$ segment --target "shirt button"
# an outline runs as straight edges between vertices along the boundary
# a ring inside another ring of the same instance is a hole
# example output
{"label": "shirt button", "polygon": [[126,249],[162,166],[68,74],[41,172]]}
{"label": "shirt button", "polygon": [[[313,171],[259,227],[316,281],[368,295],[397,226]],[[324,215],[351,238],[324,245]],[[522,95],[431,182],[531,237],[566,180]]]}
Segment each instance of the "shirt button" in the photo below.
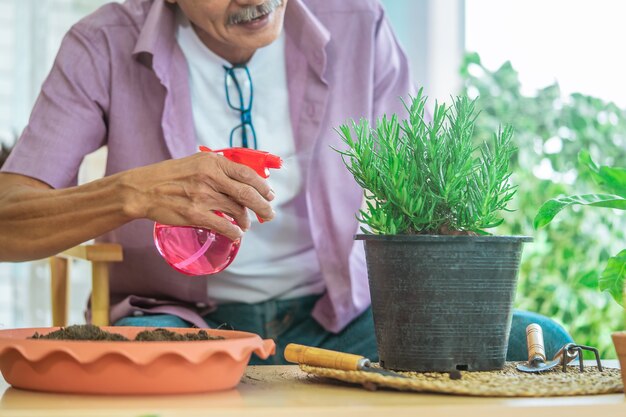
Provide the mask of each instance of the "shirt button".
{"label": "shirt button", "polygon": [[207,306],[207,304],[202,302],[197,302],[196,305],[196,307],[202,309],[202,308],[206,308]]}
{"label": "shirt button", "polygon": [[137,317],[145,315],[144,314],[144,312],[139,310],[134,310],[132,314]]}

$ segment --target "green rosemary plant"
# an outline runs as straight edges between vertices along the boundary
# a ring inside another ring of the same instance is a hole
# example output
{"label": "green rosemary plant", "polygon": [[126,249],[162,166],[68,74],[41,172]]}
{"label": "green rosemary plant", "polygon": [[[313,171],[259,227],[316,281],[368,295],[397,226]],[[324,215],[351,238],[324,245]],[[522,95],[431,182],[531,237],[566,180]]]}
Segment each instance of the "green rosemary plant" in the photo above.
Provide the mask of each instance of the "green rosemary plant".
{"label": "green rosemary plant", "polygon": [[411,99],[410,105],[404,104],[409,117],[401,122],[396,115],[379,119],[374,127],[365,119],[340,126],[338,131],[348,150],[337,150],[342,156],[344,163],[364,192],[367,208],[360,211],[359,220],[370,228],[372,232],[382,234],[487,234],[484,229],[495,227],[503,221],[497,212],[504,210],[515,193],[515,188],[509,184],[509,162],[515,149],[511,141],[513,130],[509,125],[494,134],[490,143],[474,144],[472,138],[476,117],[475,102],[465,97],[455,97],[451,106],[436,103],[431,121],[427,120],[425,114],[426,99],[421,88],[417,96]]}

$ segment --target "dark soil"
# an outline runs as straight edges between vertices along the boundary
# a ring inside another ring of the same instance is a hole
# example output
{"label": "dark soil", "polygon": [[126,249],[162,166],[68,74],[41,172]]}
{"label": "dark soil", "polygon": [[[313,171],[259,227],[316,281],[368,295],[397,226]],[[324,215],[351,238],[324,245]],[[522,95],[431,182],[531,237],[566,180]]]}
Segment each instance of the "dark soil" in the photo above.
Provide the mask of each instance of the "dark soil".
{"label": "dark soil", "polygon": [[74,325],[67,327],[42,335],[36,332],[31,338],[37,339],[72,340],[95,341],[143,341],[147,342],[154,341],[197,341],[218,340],[225,339],[222,337],[209,335],[206,331],[202,330],[196,333],[188,333],[180,334],[161,328],[153,330],[146,330],[139,333],[131,340],[119,334],[105,331],[94,325],[89,324],[85,325]]}
{"label": "dark soil", "polygon": [[137,341],[195,341],[218,340],[224,339],[223,337],[211,336],[205,331],[201,330],[196,333],[190,333],[180,334],[161,328],[150,331],[143,331],[137,334],[134,340]]}

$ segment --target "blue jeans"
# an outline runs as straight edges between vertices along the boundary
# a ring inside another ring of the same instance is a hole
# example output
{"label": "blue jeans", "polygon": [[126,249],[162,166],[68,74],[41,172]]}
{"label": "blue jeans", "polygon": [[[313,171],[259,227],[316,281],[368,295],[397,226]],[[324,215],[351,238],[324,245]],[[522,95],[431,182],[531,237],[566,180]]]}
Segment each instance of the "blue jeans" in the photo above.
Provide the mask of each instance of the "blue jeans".
{"label": "blue jeans", "polygon": [[[285,364],[283,353],[285,346],[289,343],[295,343],[362,355],[376,361],[378,360],[372,313],[370,307],[354,320],[339,334],[334,334],[327,331],[312,318],[310,314],[319,296],[311,296],[288,300],[274,300],[256,304],[222,304],[213,312],[204,317],[209,327],[241,330],[258,334],[263,338],[273,339],[277,346],[276,354],[266,360],[261,360],[253,355],[249,364]],[[508,348],[507,360],[512,361],[527,360],[527,353],[525,329],[529,323],[538,323],[543,329],[547,355],[550,359],[563,344],[573,341],[571,337],[560,325],[548,318],[534,313],[514,310]],[[162,327],[190,327],[189,323],[173,315],[147,315],[136,317],[125,317],[114,324],[118,326]]]}

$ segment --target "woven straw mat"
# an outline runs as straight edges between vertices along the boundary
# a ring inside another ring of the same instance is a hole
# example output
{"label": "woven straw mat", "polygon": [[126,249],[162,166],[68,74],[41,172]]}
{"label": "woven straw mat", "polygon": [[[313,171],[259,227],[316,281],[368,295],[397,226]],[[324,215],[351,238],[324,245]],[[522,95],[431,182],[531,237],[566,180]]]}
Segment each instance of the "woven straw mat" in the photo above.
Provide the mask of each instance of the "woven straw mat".
{"label": "woven straw mat", "polygon": [[346,382],[360,384],[368,390],[374,390],[380,387],[391,388],[399,390],[477,396],[502,397],[537,397],[591,395],[624,392],[620,370],[605,368],[600,372],[594,366],[585,366],[584,373],[580,372],[578,366],[568,366],[567,372],[563,372],[561,367],[540,373],[524,373],[516,369],[517,362],[508,362],[503,370],[473,372],[439,373],[397,372],[410,378],[402,378],[361,371],[347,371],[304,365],[299,365],[304,372],[317,376],[330,378]]}

